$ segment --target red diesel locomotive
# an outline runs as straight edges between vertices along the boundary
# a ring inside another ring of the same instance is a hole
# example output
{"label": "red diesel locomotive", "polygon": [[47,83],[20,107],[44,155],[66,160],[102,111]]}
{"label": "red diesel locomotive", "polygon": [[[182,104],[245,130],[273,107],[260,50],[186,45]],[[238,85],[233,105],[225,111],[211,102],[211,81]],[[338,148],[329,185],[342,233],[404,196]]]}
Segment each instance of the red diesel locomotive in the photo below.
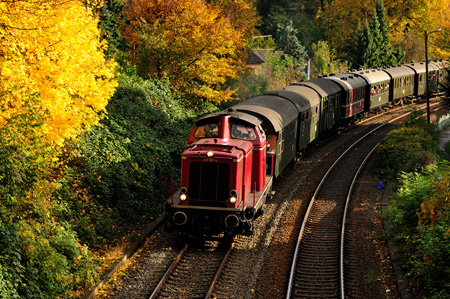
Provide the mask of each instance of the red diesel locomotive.
{"label": "red diesel locomotive", "polygon": [[167,212],[171,215],[168,225],[173,226],[181,231],[193,232],[197,235],[206,236],[222,233],[233,236],[238,233],[247,234],[252,233],[252,221],[261,211],[267,197],[270,193],[273,180],[273,176],[266,173],[266,155],[269,148],[265,133],[261,126],[261,121],[256,117],[233,110],[209,115],[197,121],[188,138],[188,146],[182,156],[181,181],[181,188],[173,196],[166,205]]}

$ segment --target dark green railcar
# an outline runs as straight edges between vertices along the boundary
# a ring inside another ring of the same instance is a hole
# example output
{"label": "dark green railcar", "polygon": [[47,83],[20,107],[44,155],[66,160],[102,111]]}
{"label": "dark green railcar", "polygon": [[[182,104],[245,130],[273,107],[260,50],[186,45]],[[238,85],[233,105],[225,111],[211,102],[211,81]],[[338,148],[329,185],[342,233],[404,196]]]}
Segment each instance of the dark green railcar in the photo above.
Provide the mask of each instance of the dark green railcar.
{"label": "dark green railcar", "polygon": [[448,62],[444,60],[434,60],[429,62],[429,89],[430,93],[434,93],[439,91],[442,87],[441,87],[444,82],[445,84],[446,77],[446,73],[447,73],[446,69],[448,66]]}
{"label": "dark green railcar", "polygon": [[333,82],[329,80],[317,79],[313,79],[308,81],[307,81],[296,84],[310,88],[317,92],[321,98],[319,116],[319,133],[323,132],[331,128],[339,122],[340,118],[341,94],[341,88]]}
{"label": "dark green railcar", "polygon": [[424,95],[425,93],[425,88],[426,80],[425,73],[426,69],[424,61],[419,63],[415,63],[405,64],[406,67],[408,67],[414,71],[415,75],[414,93],[416,97],[420,97]]}
{"label": "dark green railcar", "polygon": [[442,59],[438,60],[433,60],[433,62],[438,68],[438,77],[437,75],[438,81],[438,90],[441,90],[446,83],[447,83],[447,79],[448,69],[450,65],[448,60],[445,60]]}
{"label": "dark green railcar", "polygon": [[383,71],[387,73],[391,77],[390,86],[390,99],[393,104],[401,103],[403,99],[414,96],[415,77],[415,73],[412,69],[405,65],[400,66],[383,68]]}
{"label": "dark green railcar", "polygon": [[306,146],[314,140],[319,137],[319,132],[318,128],[319,124],[319,112],[321,99],[318,93],[308,87],[296,85],[292,85],[269,92],[271,94],[277,95],[290,101],[295,105],[298,111],[298,121],[297,144],[297,153],[301,152]]}

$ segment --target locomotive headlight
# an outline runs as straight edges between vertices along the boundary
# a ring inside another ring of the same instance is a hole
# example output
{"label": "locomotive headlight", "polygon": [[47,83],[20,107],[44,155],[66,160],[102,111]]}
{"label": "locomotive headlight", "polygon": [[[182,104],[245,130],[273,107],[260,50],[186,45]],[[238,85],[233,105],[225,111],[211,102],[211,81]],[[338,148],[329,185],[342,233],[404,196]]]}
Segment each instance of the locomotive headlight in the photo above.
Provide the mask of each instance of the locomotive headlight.
{"label": "locomotive headlight", "polygon": [[209,158],[213,157],[214,153],[213,151],[208,151],[207,153],[207,157],[211,157]]}
{"label": "locomotive headlight", "polygon": [[237,200],[237,198],[233,196],[233,197],[230,198],[230,202],[233,203],[235,203]]}
{"label": "locomotive headlight", "polygon": [[187,194],[186,196],[187,190],[187,188],[186,187],[182,187],[180,190],[181,196],[180,194],[180,199],[181,201],[185,201],[187,198]]}
{"label": "locomotive headlight", "polygon": [[230,196],[235,197],[237,196],[237,191],[233,189],[233,190],[230,191]]}

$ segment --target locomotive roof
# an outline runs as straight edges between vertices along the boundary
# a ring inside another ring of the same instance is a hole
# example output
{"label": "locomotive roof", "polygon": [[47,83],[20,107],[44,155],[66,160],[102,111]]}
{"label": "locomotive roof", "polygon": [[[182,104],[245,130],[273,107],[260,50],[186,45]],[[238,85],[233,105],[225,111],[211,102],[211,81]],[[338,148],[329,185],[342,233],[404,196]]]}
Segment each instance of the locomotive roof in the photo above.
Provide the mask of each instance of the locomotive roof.
{"label": "locomotive roof", "polygon": [[201,122],[208,119],[215,118],[219,118],[219,116],[224,115],[231,115],[231,118],[239,119],[253,124],[255,125],[259,125],[262,123],[261,119],[249,114],[237,111],[233,108],[229,108],[229,109],[206,115],[197,120],[196,122]]}
{"label": "locomotive roof", "polygon": [[297,85],[306,86],[313,89],[320,94],[321,97],[325,97],[331,94],[341,92],[341,88],[331,81],[327,80],[317,79],[313,79],[311,80],[298,83],[294,84]]}
{"label": "locomotive roof", "polygon": [[363,87],[367,85],[366,81],[360,77],[356,76],[353,74],[337,74],[339,75],[335,75],[328,77],[323,78],[326,79],[331,80],[340,86],[346,91],[347,91]]}
{"label": "locomotive roof", "polygon": [[251,98],[232,107],[237,110],[249,113],[263,120],[263,127],[270,132],[279,132],[299,116],[295,105],[291,102],[278,96],[267,94],[256,96]]}
{"label": "locomotive roof", "polygon": [[363,70],[352,72],[350,73],[363,78],[367,81],[368,84],[374,84],[387,81],[390,81],[390,76],[385,72],[381,70],[375,69],[366,69],[368,70]]}
{"label": "locomotive roof", "polygon": [[320,98],[319,94],[310,88],[303,86],[295,85],[291,85],[276,90],[270,91],[265,94],[275,95],[286,99],[292,102],[297,108],[298,112],[302,112],[310,109],[310,108],[320,104]]}
{"label": "locomotive roof", "polygon": [[406,76],[410,76],[415,74],[415,72],[410,68],[406,66],[402,65],[403,66],[399,66],[393,67],[383,68],[383,71],[387,73],[392,77],[390,78],[396,78]]}

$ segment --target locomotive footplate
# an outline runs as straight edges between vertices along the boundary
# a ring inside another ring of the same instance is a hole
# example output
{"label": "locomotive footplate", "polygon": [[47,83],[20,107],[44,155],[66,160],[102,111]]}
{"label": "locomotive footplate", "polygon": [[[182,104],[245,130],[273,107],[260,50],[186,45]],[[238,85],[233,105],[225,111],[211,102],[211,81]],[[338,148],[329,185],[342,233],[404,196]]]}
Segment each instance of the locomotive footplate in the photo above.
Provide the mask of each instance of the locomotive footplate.
{"label": "locomotive footplate", "polygon": [[260,192],[257,191],[256,194],[254,191],[249,193],[245,199],[244,202],[244,209],[253,209],[257,211],[261,209],[264,204],[267,197],[271,191],[273,182],[273,177],[269,176],[266,176],[266,184],[264,189]]}

